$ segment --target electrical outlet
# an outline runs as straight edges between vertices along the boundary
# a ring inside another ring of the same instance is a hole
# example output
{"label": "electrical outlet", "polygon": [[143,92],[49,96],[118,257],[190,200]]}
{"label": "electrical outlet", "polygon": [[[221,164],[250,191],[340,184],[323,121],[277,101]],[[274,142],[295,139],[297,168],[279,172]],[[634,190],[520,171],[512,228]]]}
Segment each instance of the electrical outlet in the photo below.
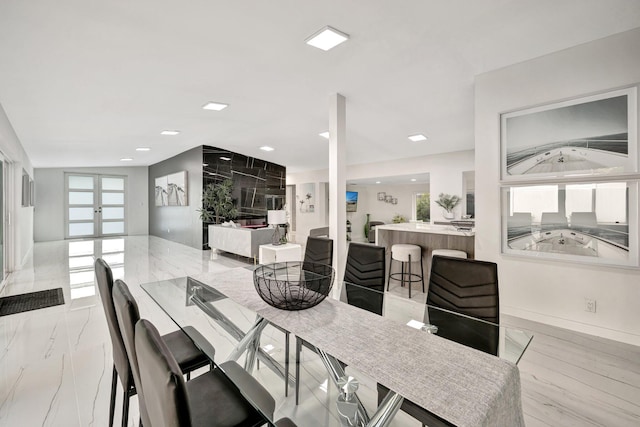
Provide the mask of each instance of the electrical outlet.
{"label": "electrical outlet", "polygon": [[596,311],[596,300],[594,299],[585,298],[585,311],[593,313],[597,312]]}

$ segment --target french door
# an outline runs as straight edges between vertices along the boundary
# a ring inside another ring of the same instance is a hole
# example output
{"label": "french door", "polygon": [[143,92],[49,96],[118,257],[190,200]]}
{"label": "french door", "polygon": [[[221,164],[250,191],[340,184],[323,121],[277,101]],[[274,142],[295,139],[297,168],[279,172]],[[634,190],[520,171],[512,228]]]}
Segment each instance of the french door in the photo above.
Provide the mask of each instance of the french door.
{"label": "french door", "polygon": [[126,176],[65,173],[65,238],[90,238],[122,235],[126,234]]}

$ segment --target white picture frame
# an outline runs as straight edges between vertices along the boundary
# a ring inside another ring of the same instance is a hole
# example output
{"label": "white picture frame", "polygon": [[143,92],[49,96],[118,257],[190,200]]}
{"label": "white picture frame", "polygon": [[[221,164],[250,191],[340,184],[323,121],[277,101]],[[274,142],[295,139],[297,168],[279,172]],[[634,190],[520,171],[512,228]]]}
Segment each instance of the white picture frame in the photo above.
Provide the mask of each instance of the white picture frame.
{"label": "white picture frame", "polygon": [[640,267],[638,219],[639,191],[639,181],[623,179],[587,182],[538,183],[507,185],[503,186],[501,192],[502,214],[502,237],[501,250],[503,254],[556,261],[618,266],[636,268]]}
{"label": "white picture frame", "polygon": [[578,177],[620,175],[638,173],[637,114],[637,86],[624,88],[501,114],[501,181],[508,182],[561,179],[570,179]]}

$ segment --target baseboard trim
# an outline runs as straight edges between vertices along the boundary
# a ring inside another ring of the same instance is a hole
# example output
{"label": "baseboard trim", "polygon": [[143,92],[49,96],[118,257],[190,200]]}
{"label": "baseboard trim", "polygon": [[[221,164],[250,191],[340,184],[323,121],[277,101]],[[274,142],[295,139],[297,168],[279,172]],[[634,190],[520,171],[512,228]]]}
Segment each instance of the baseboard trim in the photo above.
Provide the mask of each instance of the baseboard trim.
{"label": "baseboard trim", "polygon": [[501,306],[501,312],[505,314],[566,329],[626,343],[631,345],[640,346],[640,335],[632,333],[579,322],[572,320],[544,314],[510,306]]}

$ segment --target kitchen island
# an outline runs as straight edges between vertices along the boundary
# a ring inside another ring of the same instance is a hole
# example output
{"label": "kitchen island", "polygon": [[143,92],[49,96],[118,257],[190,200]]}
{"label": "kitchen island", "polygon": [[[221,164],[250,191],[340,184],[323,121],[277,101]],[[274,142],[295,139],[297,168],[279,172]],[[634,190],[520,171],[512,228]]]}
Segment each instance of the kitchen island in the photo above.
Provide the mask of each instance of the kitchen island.
{"label": "kitchen island", "polygon": [[[466,252],[469,259],[474,259],[474,251],[475,231],[471,230],[459,230],[449,225],[433,225],[425,223],[402,223],[398,224],[388,224],[376,226],[376,245],[386,247],[386,264],[388,268],[391,255],[391,248],[393,244],[414,244],[422,247],[423,267],[424,267],[423,276],[427,285],[431,263],[431,254],[434,249],[452,249]],[[401,262],[393,262],[393,273],[400,272]],[[417,290],[421,284],[414,283],[413,291]],[[419,268],[416,262],[411,268]],[[400,283],[393,281],[393,285]]]}

